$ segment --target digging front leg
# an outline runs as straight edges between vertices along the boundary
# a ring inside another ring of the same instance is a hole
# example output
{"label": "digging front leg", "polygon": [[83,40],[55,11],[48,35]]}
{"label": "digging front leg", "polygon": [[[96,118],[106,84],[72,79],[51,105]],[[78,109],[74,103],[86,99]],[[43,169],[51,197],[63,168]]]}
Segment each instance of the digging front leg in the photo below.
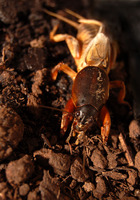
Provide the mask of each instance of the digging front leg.
{"label": "digging front leg", "polygon": [[73,113],[75,109],[75,107],[72,101],[72,99],[70,99],[67,103],[64,109],[64,111],[62,115],[61,126],[61,134],[64,135],[67,130],[68,126],[73,119]]}
{"label": "digging front leg", "polygon": [[111,121],[110,115],[108,110],[105,105],[104,107],[103,105],[103,108],[101,110],[99,119],[101,124],[102,124],[101,128],[101,132],[102,140],[104,144],[107,143],[109,134],[110,133]]}

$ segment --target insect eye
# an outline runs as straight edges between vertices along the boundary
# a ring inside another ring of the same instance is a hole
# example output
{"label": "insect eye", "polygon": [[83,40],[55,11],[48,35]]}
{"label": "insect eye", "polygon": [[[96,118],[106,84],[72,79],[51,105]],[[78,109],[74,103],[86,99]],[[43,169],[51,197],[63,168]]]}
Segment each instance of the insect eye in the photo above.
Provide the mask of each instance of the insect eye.
{"label": "insect eye", "polygon": [[81,111],[77,111],[75,114],[76,117],[80,117],[82,114],[82,112]]}
{"label": "insect eye", "polygon": [[80,111],[78,111],[75,113],[76,117],[80,116]]}

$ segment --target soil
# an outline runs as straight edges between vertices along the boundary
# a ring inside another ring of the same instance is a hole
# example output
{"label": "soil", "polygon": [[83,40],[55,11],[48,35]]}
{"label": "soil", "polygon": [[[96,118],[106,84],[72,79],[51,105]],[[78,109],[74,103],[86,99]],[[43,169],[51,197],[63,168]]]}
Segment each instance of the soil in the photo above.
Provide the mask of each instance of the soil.
{"label": "soil", "polygon": [[[135,42],[129,40],[131,32],[127,32],[126,18],[130,29],[132,28],[131,24],[134,19],[129,19],[131,4],[121,4],[120,7],[115,2],[110,4],[110,1],[89,1],[39,0],[26,0],[16,1],[0,0],[0,92],[1,90],[0,99],[0,199],[5,200],[56,200],[54,199],[67,200],[73,199],[86,200],[103,199],[111,200],[126,199],[133,200],[140,199],[140,191],[139,187],[140,181],[140,128],[139,119],[140,113],[138,100],[137,89],[133,83],[133,79],[139,80],[135,74],[135,56],[130,59],[130,54],[135,55],[136,51]],[[70,127],[63,137],[60,130],[62,110],[71,96],[72,80],[64,73],[60,71],[56,81],[52,81],[50,74],[52,68],[61,61],[68,64],[71,68],[75,70],[76,66],[65,42],[55,43],[51,42],[49,38],[49,34],[55,24],[59,22],[58,33],[67,33],[76,37],[76,31],[73,27],[50,16],[43,12],[44,8],[63,15],[69,17],[73,20],[76,19],[64,12],[64,8],[68,8],[87,18],[93,18],[101,20],[106,24],[109,37],[117,41],[119,49],[116,64],[116,68],[110,72],[109,76],[110,80],[121,80],[125,82],[126,88],[126,96],[125,100],[131,105],[131,109],[126,105],[122,105],[118,104],[117,99],[118,89],[111,90],[109,99],[106,104],[110,112],[112,125],[107,145],[102,143],[100,132],[100,128],[97,126],[88,131],[84,137],[82,142],[77,145],[74,144],[75,138],[70,139],[70,145],[66,141],[70,131]],[[137,10],[137,6],[133,8],[133,12]],[[44,106],[50,106],[50,109]]]}

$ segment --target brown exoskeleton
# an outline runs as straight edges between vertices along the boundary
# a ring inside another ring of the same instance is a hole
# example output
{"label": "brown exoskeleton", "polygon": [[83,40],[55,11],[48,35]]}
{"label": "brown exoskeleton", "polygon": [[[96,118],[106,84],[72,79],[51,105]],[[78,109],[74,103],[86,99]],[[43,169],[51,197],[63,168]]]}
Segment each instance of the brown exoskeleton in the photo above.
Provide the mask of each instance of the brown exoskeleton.
{"label": "brown exoskeleton", "polygon": [[[109,97],[109,90],[112,88],[120,88],[120,91],[118,95],[118,103],[129,104],[124,101],[125,93],[125,86],[123,81],[109,81],[108,75],[111,68],[113,68],[116,58],[117,50],[116,46],[106,34],[104,24],[99,21],[91,19],[86,19],[70,10],[65,10],[70,14],[78,18],[78,23],[70,20],[60,15],[54,13],[47,10],[43,10],[48,14],[55,17],[68,23],[77,29],[78,33],[76,38],[70,35],[66,34],[56,34],[58,26],[54,27],[50,34],[50,39],[55,42],[66,41],[68,47],[75,61],[77,68],[77,72],[73,71],[67,64],[61,63],[55,66],[52,70],[52,77],[55,81],[60,70],[67,74],[71,77],[73,81],[72,94],[71,99],[67,103],[64,110],[67,112],[63,112],[61,123],[61,130],[64,134],[68,127],[69,123],[73,120],[71,128],[71,132],[67,140],[68,142],[71,136],[77,136],[76,144],[78,144],[80,139],[84,136],[85,132],[95,123],[101,124],[101,133],[103,144],[107,142],[110,130],[111,122],[110,115],[108,110],[105,105],[105,104]],[[69,113],[74,113],[74,118],[73,116]]]}

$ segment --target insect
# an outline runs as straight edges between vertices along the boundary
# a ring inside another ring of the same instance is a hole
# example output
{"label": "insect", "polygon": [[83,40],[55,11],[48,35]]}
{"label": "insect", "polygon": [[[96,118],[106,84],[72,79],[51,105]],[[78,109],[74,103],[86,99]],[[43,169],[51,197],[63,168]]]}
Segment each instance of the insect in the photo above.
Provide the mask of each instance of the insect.
{"label": "insect", "polygon": [[75,144],[78,144],[84,136],[87,130],[91,127],[96,123],[100,125],[101,129],[101,135],[103,143],[107,142],[110,130],[111,124],[111,120],[109,112],[105,104],[109,97],[109,90],[113,88],[119,88],[118,99],[118,103],[128,104],[128,102],[124,101],[125,95],[125,87],[124,82],[119,80],[113,81],[109,81],[108,75],[110,71],[113,67],[115,63],[117,54],[117,48],[115,43],[106,35],[104,23],[93,19],[87,19],[70,10],[66,10],[66,12],[79,19],[77,23],[60,15],[44,9],[44,12],[65,22],[77,29],[77,36],[75,37],[71,35],[65,34],[56,34],[57,28],[58,30],[58,25],[54,26],[53,30],[50,33],[50,39],[55,42],[65,41],[75,61],[77,68],[77,73],[73,70],[66,64],[62,62],[56,65],[51,71],[53,80],[56,80],[59,71],[62,71],[71,77],[73,81],[73,84],[71,97],[67,103],[64,110],[67,111],[62,113],[61,127],[61,131],[64,135],[71,121],[72,123],[71,130],[67,140],[68,143],[72,136],[77,138]]}

